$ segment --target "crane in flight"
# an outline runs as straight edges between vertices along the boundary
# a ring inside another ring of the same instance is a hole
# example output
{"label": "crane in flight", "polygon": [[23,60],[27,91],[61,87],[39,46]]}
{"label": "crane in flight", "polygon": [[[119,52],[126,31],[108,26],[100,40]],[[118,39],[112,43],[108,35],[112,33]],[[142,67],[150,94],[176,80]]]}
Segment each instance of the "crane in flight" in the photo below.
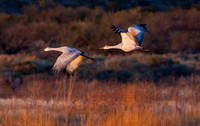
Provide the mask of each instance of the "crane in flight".
{"label": "crane in flight", "polygon": [[143,43],[144,33],[149,31],[147,30],[146,25],[147,24],[137,24],[139,25],[135,25],[128,28],[128,31],[121,29],[114,25],[113,24],[111,28],[116,32],[114,33],[120,34],[122,39],[122,42],[114,46],[109,46],[107,45],[99,49],[120,49],[126,52],[133,51],[131,50],[143,49],[143,47],[141,47],[142,41]]}
{"label": "crane in flight", "polygon": [[46,51],[58,51],[63,53],[57,58],[57,59],[52,69],[53,71],[57,73],[66,68],[66,71],[70,73],[71,74],[72,74],[74,70],[78,68],[78,67],[82,62],[84,58],[85,57],[94,61],[97,61],[93,58],[89,57],[84,53],[74,48],[66,46],[61,46],[63,47],[54,48],[48,47],[43,50]]}

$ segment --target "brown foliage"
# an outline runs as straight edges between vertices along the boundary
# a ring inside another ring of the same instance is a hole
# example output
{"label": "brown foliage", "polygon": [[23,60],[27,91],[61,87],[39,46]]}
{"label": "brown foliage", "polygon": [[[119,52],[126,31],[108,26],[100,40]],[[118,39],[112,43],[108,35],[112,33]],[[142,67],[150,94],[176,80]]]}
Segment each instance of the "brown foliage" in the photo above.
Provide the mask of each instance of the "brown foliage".
{"label": "brown foliage", "polygon": [[[98,48],[106,44],[113,45],[120,42],[120,37],[113,33],[110,27],[113,23],[121,28],[126,29],[130,26],[135,24],[146,23],[149,30],[149,32],[145,34],[143,45],[145,47],[156,52],[186,51],[199,51],[200,25],[199,21],[200,11],[194,8],[189,10],[175,9],[164,12],[150,12],[144,11],[140,8],[136,8],[114,12],[107,12],[99,7],[92,9],[85,7],[74,8],[61,6],[61,5],[39,11],[39,7],[35,5],[24,6],[24,14],[17,16],[1,13],[0,20],[0,25],[2,26],[0,29],[0,37],[1,45],[6,53],[16,53],[25,50],[26,52],[30,52],[30,47],[32,52],[38,40],[43,40],[46,46],[52,45],[57,46],[66,45],[75,47],[80,49],[83,51],[93,51],[100,53]],[[38,47],[34,50],[37,51]]]}

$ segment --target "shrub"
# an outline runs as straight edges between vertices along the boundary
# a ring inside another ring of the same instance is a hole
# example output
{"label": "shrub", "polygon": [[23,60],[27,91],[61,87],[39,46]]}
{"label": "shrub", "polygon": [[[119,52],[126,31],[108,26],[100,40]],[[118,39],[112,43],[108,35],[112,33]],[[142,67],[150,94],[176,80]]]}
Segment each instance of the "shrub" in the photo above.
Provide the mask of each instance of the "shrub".
{"label": "shrub", "polygon": [[152,11],[154,12],[145,11],[141,7],[117,11],[116,12],[103,10],[101,7],[96,7],[92,9],[87,7],[79,7],[77,8],[65,7],[61,5],[57,5],[50,7],[41,9],[38,5],[31,5],[29,6],[24,6],[24,13],[19,15],[15,15],[0,13],[0,45],[5,53],[16,53],[24,50],[28,52],[30,51],[30,47],[34,46],[34,41],[43,40],[46,46],[51,45],[56,46],[67,45],[75,47],[85,51],[85,50],[93,52],[101,53],[103,52],[98,49],[104,45],[113,45],[121,42],[120,37],[113,32],[110,28],[112,24],[116,25],[121,28],[127,30],[128,27],[132,25],[146,23],[149,30],[149,32],[145,34],[144,41],[142,46],[158,53],[173,52],[181,51],[182,52],[198,52],[200,48],[199,44],[200,34],[199,32],[200,28],[200,24],[198,20],[200,20],[200,11],[194,8],[188,10],[184,10],[179,8],[163,12]]}

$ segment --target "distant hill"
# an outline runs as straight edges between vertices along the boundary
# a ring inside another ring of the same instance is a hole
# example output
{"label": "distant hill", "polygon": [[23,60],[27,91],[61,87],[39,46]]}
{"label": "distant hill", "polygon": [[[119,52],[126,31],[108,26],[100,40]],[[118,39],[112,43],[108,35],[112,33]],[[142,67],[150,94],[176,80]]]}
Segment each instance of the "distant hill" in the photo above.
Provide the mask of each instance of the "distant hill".
{"label": "distant hill", "polygon": [[22,9],[24,5],[37,4],[42,8],[46,8],[51,7],[57,4],[61,4],[67,7],[68,6],[74,7],[85,6],[92,8],[96,6],[101,6],[106,10],[120,10],[134,7],[139,6],[148,7],[152,7],[151,9],[153,8],[160,11],[165,11],[168,7],[173,6],[179,6],[186,9],[196,4],[200,4],[200,0],[0,0],[0,11],[14,14],[21,13],[23,12]]}

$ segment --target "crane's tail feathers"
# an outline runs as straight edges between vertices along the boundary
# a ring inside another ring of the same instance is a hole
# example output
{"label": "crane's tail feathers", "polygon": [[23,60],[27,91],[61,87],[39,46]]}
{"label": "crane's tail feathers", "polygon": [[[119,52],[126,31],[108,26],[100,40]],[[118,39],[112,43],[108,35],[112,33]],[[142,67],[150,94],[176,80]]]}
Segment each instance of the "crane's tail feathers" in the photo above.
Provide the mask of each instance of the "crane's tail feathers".
{"label": "crane's tail feathers", "polygon": [[145,51],[149,52],[151,50],[145,49],[142,50]]}
{"label": "crane's tail feathers", "polygon": [[143,48],[142,50],[141,48],[142,51],[147,52],[151,52],[151,50]]}

